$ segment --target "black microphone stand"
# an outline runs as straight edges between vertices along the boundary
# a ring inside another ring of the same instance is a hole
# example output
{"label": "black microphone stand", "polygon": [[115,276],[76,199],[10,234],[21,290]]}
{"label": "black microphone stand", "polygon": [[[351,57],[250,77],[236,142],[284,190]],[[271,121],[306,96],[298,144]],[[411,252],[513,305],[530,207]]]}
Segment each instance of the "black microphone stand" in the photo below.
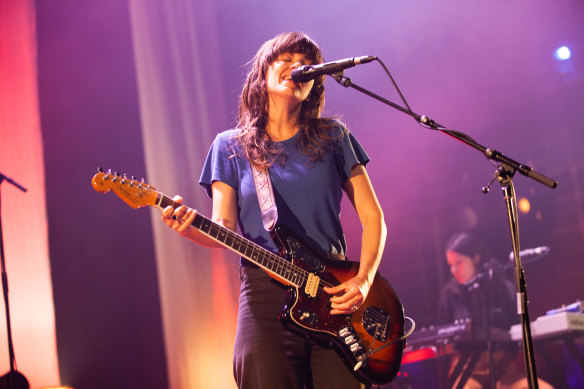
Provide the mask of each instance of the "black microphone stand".
{"label": "black microphone stand", "polygon": [[557,186],[558,182],[541,174],[528,166],[517,162],[495,150],[482,146],[469,136],[461,132],[448,129],[426,116],[417,114],[410,109],[389,72],[381,60],[377,59],[387,73],[407,108],[402,107],[355,84],[341,72],[331,75],[338,83],[345,87],[351,87],[412,117],[420,124],[429,129],[439,131],[456,139],[479,151],[498,167],[494,177],[488,185],[482,189],[484,193],[488,192],[490,186],[495,179],[499,182],[502,188],[507,208],[511,239],[515,261],[515,282],[517,294],[517,305],[518,313],[521,317],[523,350],[529,389],[538,389],[538,384],[528,310],[528,302],[525,278],[519,253],[519,231],[516,200],[512,177],[516,171],[541,183],[553,189]]}
{"label": "black microphone stand", "polygon": [[[29,389],[29,384],[25,376],[18,372],[15,367],[15,357],[12,338],[11,327],[8,292],[8,280],[6,270],[3,241],[1,211],[1,189],[0,192],[0,260],[2,280],[3,294],[5,306],[6,322],[7,328],[8,346],[10,365],[10,372],[0,378],[0,389]],[[7,181],[24,192],[28,190],[8,177],[0,173],[0,190],[2,182]]]}
{"label": "black microphone stand", "polygon": [[[489,258],[485,261],[486,269],[486,273],[480,273],[472,280],[468,282],[469,286],[469,291],[477,293],[480,300],[476,307],[481,307],[479,316],[482,317],[485,323],[484,329],[484,333],[479,333],[479,340],[482,341],[484,340],[487,347],[487,351],[489,371],[490,388],[496,388],[496,379],[494,366],[493,351],[494,295],[494,270]],[[482,279],[487,279],[482,286],[481,283]]]}

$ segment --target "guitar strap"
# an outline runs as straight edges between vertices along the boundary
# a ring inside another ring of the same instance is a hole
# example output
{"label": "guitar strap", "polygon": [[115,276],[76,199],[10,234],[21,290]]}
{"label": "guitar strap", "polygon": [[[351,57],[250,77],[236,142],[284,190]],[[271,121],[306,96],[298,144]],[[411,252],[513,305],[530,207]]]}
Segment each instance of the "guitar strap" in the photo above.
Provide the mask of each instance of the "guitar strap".
{"label": "guitar strap", "polygon": [[[259,169],[254,164],[250,162],[250,165],[260,208],[262,221],[264,227],[268,232],[273,230],[276,224],[278,217],[277,207],[275,201],[269,170],[266,168]],[[330,259],[345,260],[346,258],[344,254],[328,253],[323,254]]]}
{"label": "guitar strap", "polygon": [[250,161],[251,170],[260,208],[262,221],[264,228],[268,231],[272,231],[276,224],[278,217],[277,207],[275,202],[273,190],[268,168],[258,168]]}

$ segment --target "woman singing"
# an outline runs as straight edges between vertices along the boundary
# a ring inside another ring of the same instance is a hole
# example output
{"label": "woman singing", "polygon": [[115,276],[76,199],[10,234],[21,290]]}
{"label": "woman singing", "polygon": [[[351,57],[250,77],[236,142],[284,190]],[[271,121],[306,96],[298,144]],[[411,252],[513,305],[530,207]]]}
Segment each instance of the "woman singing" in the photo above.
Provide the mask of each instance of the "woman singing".
{"label": "woman singing", "polygon": [[[276,252],[276,247],[263,225],[251,165],[259,169],[268,169],[278,211],[278,223],[287,227],[324,254],[336,258],[345,255],[346,244],[340,220],[341,199],[344,192],[352,203],[362,224],[360,267],[356,276],[337,286],[324,289],[330,294],[331,314],[348,314],[354,312],[365,300],[381,259],[386,239],[386,228],[382,211],[365,168],[369,158],[355,137],[337,120],[320,117],[324,102],[324,75],[303,83],[292,82],[291,72],[299,66],[322,63],[323,59],[318,45],[305,33],[293,32],[279,35],[263,44],[253,59],[240,98],[238,127],[218,134],[211,147],[199,182],[212,198],[212,221],[234,231],[238,230],[242,235],[269,250]],[[234,375],[239,388],[261,389],[288,388],[359,388],[363,385],[351,373],[334,350],[319,345],[303,336],[290,332],[283,327],[278,317],[285,303],[284,289],[263,270],[242,258],[240,269],[241,284],[236,338],[234,350]],[[201,245],[214,248],[223,248],[190,225],[196,214],[195,210],[182,206],[174,210],[170,206],[163,211],[162,218],[166,224],[182,235]],[[178,195],[174,201],[183,201]]]}

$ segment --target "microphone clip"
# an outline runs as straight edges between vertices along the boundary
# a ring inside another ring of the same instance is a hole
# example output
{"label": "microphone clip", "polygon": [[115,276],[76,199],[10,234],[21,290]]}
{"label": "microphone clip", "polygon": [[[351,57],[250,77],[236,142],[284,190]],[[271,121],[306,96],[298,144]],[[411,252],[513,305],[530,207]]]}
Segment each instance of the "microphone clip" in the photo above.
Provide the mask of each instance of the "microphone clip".
{"label": "microphone clip", "polygon": [[344,70],[341,70],[340,72],[332,74],[330,76],[341,85],[344,87],[350,87],[352,84],[350,78],[344,76]]}

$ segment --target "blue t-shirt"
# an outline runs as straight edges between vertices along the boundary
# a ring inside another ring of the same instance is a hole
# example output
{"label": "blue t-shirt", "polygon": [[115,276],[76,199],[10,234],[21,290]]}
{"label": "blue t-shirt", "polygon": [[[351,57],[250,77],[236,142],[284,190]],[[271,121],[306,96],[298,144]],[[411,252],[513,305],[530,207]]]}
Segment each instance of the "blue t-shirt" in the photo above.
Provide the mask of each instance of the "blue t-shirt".
{"label": "blue t-shirt", "polygon": [[[333,134],[344,133],[333,149],[323,156],[322,160],[316,163],[311,162],[308,156],[297,149],[296,144],[300,137],[301,130],[295,136],[280,143],[287,159],[284,164],[274,164],[269,168],[278,214],[278,223],[289,228],[322,253],[337,254],[344,254],[346,250],[346,243],[340,221],[342,186],[350,176],[352,167],[358,164],[366,165],[369,158],[355,137],[340,124],[331,130]],[[238,218],[238,228],[243,236],[272,251],[277,252],[276,246],[263,226],[260,209],[249,162],[245,157],[233,154],[237,149],[234,137],[238,129],[225,131],[217,135],[208,154],[199,183],[206,188],[208,194],[211,198],[211,184],[215,181],[220,181],[229,185],[237,192]]]}

